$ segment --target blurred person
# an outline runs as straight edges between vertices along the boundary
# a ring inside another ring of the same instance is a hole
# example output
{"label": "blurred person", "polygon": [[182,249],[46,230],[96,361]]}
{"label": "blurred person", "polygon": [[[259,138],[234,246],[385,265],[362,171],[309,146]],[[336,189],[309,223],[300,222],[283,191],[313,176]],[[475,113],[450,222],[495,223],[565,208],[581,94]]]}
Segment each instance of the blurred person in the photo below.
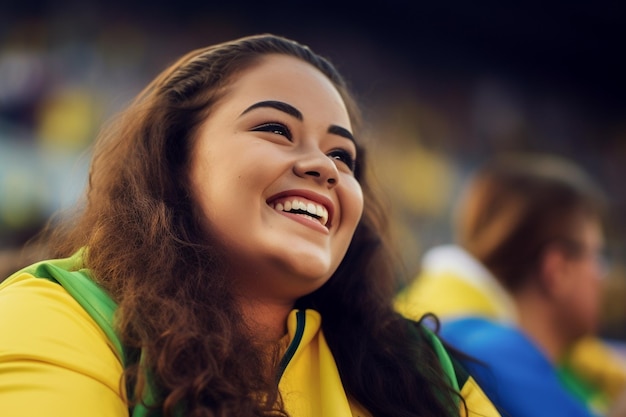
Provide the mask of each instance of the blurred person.
{"label": "blurred person", "polygon": [[299,43],[272,34],[247,37],[192,51],[160,74],[98,139],[90,171],[86,201],[77,214],[57,223],[39,239],[48,245],[51,257],[17,272],[0,284],[0,415],[15,416],[204,416],[499,416],[495,408],[437,335],[418,321],[407,320],[394,310],[395,269],[385,233],[385,216],[366,178],[367,166],[358,108],[343,79],[330,62]]}
{"label": "blurred person", "polygon": [[603,224],[607,213],[607,199],[588,175],[572,162],[556,156],[542,154],[518,153],[497,156],[477,169],[467,185],[455,213],[455,232],[458,243],[433,248],[425,253],[420,274],[397,298],[396,307],[408,317],[418,317],[427,312],[437,314],[441,321],[441,334],[446,341],[485,364],[466,362],[485,391],[504,414],[513,417],[542,416],[589,416],[606,414],[626,385],[626,369],[622,360],[596,335],[599,318],[601,281],[606,272],[602,254],[604,246]]}

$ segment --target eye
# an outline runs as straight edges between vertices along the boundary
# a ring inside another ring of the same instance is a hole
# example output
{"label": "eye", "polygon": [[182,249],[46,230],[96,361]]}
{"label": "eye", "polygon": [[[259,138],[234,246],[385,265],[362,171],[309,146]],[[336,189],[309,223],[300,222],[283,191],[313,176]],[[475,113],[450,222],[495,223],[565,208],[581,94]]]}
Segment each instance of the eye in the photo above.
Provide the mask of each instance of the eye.
{"label": "eye", "polygon": [[256,131],[267,132],[279,135],[286,137],[290,141],[292,141],[292,136],[291,132],[288,127],[281,123],[277,122],[268,122],[263,124],[262,124],[251,129],[252,131]]}
{"label": "eye", "polygon": [[349,151],[342,149],[336,149],[327,154],[332,159],[339,160],[348,167],[350,171],[354,172],[356,165],[355,159]]}

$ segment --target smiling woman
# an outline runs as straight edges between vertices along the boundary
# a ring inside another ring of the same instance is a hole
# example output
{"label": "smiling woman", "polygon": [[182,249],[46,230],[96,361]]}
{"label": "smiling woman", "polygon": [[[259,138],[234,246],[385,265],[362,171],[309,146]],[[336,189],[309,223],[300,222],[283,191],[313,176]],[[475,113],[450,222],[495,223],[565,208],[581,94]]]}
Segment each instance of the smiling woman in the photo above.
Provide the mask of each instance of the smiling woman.
{"label": "smiling woman", "polygon": [[434,334],[422,324],[404,319],[393,310],[394,275],[384,233],[385,219],[367,182],[365,153],[359,138],[359,112],[341,77],[330,62],[294,41],[270,35],[248,37],[190,52],[156,78],[97,140],[84,207],[80,208],[76,222],[56,225],[40,238],[49,247],[49,259],[17,272],[0,285],[0,414],[16,416],[152,415],[175,416],[410,416],[499,415],[476,384]]}

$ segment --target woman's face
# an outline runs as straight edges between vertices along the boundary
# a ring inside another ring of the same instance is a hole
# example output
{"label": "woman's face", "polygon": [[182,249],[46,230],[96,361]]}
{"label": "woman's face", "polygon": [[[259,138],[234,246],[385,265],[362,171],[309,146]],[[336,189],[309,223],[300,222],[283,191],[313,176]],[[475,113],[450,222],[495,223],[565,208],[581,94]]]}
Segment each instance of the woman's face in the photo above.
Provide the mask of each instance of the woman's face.
{"label": "woman's face", "polygon": [[602,255],[604,247],[604,238],[600,222],[595,219],[585,219],[580,223],[578,241],[582,249],[580,255],[571,258],[566,261],[568,290],[564,294],[562,302],[565,318],[566,327],[570,329],[572,334],[576,337],[596,331],[599,320],[602,279],[606,274],[605,266],[602,259]]}
{"label": "woman's face", "polygon": [[332,275],[345,255],[363,210],[362,189],[353,174],[353,164],[357,157],[349,116],[342,98],[331,82],[313,66],[295,58],[277,54],[266,56],[258,63],[240,74],[229,88],[227,93],[213,108],[210,115],[199,130],[191,157],[190,182],[203,226],[225,249],[229,277],[234,278],[237,291],[245,295],[292,300],[317,289]]}

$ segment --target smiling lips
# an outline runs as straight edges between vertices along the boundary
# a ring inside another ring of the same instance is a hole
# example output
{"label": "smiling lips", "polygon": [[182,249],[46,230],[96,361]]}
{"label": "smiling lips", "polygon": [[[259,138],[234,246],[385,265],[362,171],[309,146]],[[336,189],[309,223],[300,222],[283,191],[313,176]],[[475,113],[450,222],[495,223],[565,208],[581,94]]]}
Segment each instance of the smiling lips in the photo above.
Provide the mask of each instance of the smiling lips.
{"label": "smiling lips", "polygon": [[271,207],[278,211],[283,211],[310,217],[320,222],[324,227],[328,222],[329,215],[327,209],[322,205],[300,198],[285,198],[270,203]]}

